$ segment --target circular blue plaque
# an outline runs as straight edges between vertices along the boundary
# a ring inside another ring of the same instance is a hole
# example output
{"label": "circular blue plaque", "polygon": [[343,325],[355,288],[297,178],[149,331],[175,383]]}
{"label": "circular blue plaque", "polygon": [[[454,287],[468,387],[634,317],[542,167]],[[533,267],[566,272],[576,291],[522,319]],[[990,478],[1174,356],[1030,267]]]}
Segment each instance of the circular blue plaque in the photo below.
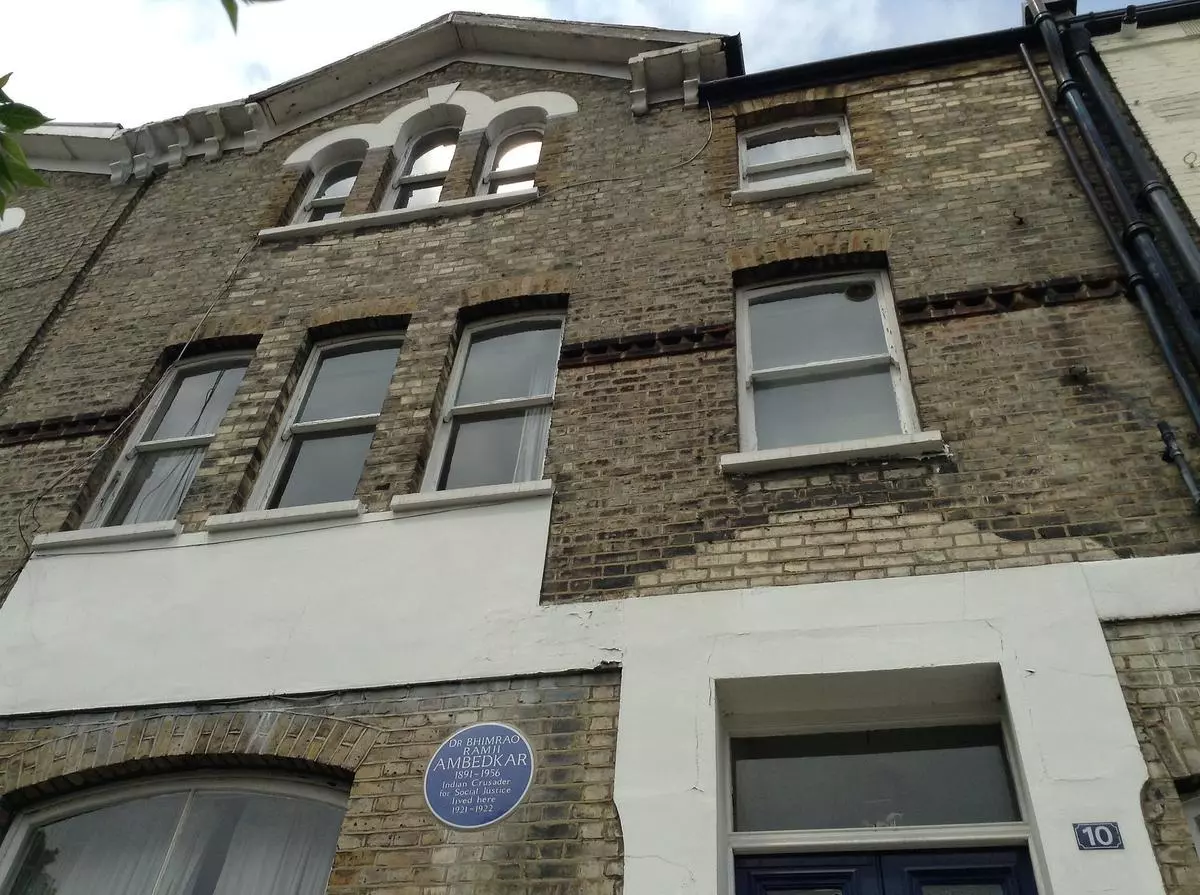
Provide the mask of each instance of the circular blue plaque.
{"label": "circular blue plaque", "polygon": [[517,807],[527,793],[532,781],[534,766],[534,753],[529,741],[519,730],[506,724],[490,722],[470,725],[454,733],[441,744],[427,764],[424,781],[425,800],[434,816],[447,825],[459,829],[478,829],[500,821]]}

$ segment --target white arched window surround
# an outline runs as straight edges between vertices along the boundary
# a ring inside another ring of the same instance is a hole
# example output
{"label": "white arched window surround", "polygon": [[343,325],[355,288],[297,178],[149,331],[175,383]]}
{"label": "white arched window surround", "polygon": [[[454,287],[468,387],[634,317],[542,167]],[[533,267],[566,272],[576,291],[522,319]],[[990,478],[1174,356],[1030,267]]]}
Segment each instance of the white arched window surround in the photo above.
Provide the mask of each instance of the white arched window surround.
{"label": "white arched window surround", "polygon": [[[535,481],[542,477],[565,313],[551,311],[512,314],[471,323],[464,329],[450,377],[421,490],[436,491],[467,487]],[[474,344],[494,338],[541,332],[545,338],[534,337],[530,346],[541,352],[523,369],[495,355],[484,359],[491,365],[468,379],[468,366],[479,361],[471,355]],[[455,465],[464,450],[483,460],[486,469],[462,470]],[[463,394],[464,382],[485,384],[482,395]],[[466,448],[460,438],[463,428],[479,427]],[[455,480],[465,475],[467,481]]]}
{"label": "white arched window surround", "polygon": [[313,174],[303,199],[294,217],[294,223],[332,219],[341,216],[364,159],[368,144],[363,139],[346,139],[327,145],[315,154],[309,166]]}
{"label": "white arched window surround", "polygon": [[[277,773],[226,771],[173,774],[105,785],[41,802],[17,814],[0,844],[0,893],[10,895],[35,831],[90,813],[145,800],[163,801],[158,797],[173,798],[179,814],[168,828],[155,827],[162,859],[156,860],[153,854],[146,856],[143,872],[154,880],[146,895],[166,895],[179,880],[167,870],[187,863],[188,854],[180,853],[183,848],[197,852],[199,836],[185,834],[199,829],[194,818],[203,816],[195,806],[217,802],[221,797],[280,798],[313,804],[322,827],[309,842],[288,837],[287,847],[273,857],[280,864],[296,859],[287,849],[325,848],[331,865],[349,788],[342,783],[283,772]],[[313,866],[304,877],[308,887],[323,894],[329,868]],[[222,860],[228,862],[235,846],[244,854],[256,843],[236,840],[237,829]],[[84,883],[88,895],[107,895],[108,890],[93,876]],[[264,877],[274,876],[267,859]],[[276,895],[268,885],[260,895]],[[324,864],[323,855],[318,863],[316,854],[310,856],[314,864]],[[59,895],[76,895],[69,889]],[[145,848],[152,848],[148,837]],[[275,885],[286,884],[276,878]],[[199,862],[193,856],[192,867]]]}

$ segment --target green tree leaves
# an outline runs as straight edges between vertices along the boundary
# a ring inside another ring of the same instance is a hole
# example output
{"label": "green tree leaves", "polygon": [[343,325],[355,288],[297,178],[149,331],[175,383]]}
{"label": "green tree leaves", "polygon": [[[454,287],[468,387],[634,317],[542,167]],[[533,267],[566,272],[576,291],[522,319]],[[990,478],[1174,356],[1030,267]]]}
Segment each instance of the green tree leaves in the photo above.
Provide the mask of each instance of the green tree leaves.
{"label": "green tree leaves", "polygon": [[43,187],[47,184],[29,165],[26,157],[14,135],[45,124],[49,119],[34,108],[14,101],[3,91],[12,73],[0,77],[0,215],[4,212],[10,198],[16,194],[18,187]]}

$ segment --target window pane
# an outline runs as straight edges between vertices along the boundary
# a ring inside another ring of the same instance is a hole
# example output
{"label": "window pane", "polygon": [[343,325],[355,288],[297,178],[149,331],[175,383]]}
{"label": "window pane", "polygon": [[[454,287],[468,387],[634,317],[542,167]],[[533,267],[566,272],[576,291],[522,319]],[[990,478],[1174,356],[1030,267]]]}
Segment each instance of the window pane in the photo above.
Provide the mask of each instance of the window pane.
{"label": "window pane", "polygon": [[534,165],[538,162],[542,145],[542,138],[540,133],[528,132],[514,135],[506,140],[498,147],[492,171],[501,172]]}
{"label": "window pane", "polygon": [[416,208],[425,207],[437,204],[444,184],[438,183],[431,186],[405,186],[401,188],[397,203],[397,208]]}
{"label": "window pane", "polygon": [[343,214],[343,207],[325,207],[312,210],[309,221],[331,220],[340,218]]}
{"label": "window pane", "polygon": [[304,422],[378,413],[382,406],[398,357],[399,345],[338,353],[327,352],[323,355],[297,420]]}
{"label": "window pane", "polygon": [[231,793],[198,793],[193,799],[167,869],[160,895],[241,895],[255,892],[264,895],[319,895],[324,892],[335,849],[342,811],[332,806],[298,799]]}
{"label": "window pane", "polygon": [[215,432],[243,378],[246,369],[245,362],[235,366],[192,373],[184,373],[177,376],[171,394],[163,403],[158,420],[151,426],[142,440],[148,440],[197,435],[209,435]]}
{"label": "window pane", "polygon": [[810,286],[812,294],[796,293],[781,293],[779,297],[751,303],[749,307],[750,341],[753,369],[759,370],[845,358],[887,353],[887,348],[878,299],[867,289],[873,286],[870,280],[851,286],[852,299],[843,286],[836,290]]}
{"label": "window pane", "polygon": [[559,321],[546,321],[532,324],[517,331],[499,329],[481,332],[471,338],[463,374],[456,398],[456,406],[502,399],[546,395],[552,392],[559,351]]}
{"label": "window pane", "polygon": [[19,865],[11,895],[106,895],[110,893],[129,893],[135,895],[151,892],[160,871],[186,798],[183,793],[132,801],[79,815],[46,825],[32,831]]}
{"label": "window pane", "polygon": [[350,161],[338,165],[333,168],[325,175],[322,184],[314,198],[348,198],[361,166],[361,161]]}
{"label": "window pane", "polygon": [[492,182],[490,192],[494,194],[502,194],[531,189],[534,187],[535,183],[533,179],[518,180],[505,182]]}
{"label": "window pane", "polygon": [[844,151],[844,144],[838,122],[829,121],[776,130],[760,136],[746,139],[746,165],[754,165],[791,160],[800,160],[821,154]]}
{"label": "window pane", "polygon": [[840,441],[896,434],[902,431],[890,370],[884,370],[819,380],[757,384],[754,390],[755,424],[759,450],[782,447]]}
{"label": "window pane", "polygon": [[847,158],[838,158],[815,162],[807,162],[798,161],[793,165],[785,167],[776,167],[766,170],[746,172],[744,179],[751,183],[777,180],[784,177],[797,182],[804,179],[821,180],[827,178],[831,172],[844,171],[847,167]]}
{"label": "window pane", "polygon": [[362,432],[292,439],[291,450],[270,508],[298,506],[353,499],[374,433],[374,429]]}
{"label": "window pane", "polygon": [[174,451],[158,451],[140,454],[136,459],[120,493],[120,497],[108,519],[108,525],[131,524],[174,519],[203,458],[204,447]]}
{"label": "window pane", "polygon": [[439,488],[450,489],[534,480],[540,478],[549,420],[549,407],[543,407],[505,415],[475,416],[454,420]]}
{"label": "window pane", "polygon": [[420,140],[414,148],[405,172],[408,175],[418,175],[447,172],[452,161],[458,136],[456,131],[448,130],[430,134]]}
{"label": "window pane", "polygon": [[743,831],[823,829],[1005,822],[1020,820],[998,727],[954,727],[739,739],[733,741],[736,829]]}
{"label": "window pane", "polygon": [[1002,884],[952,884],[948,885],[936,884],[934,885],[922,885],[920,891],[921,895],[1006,895],[1005,888]]}

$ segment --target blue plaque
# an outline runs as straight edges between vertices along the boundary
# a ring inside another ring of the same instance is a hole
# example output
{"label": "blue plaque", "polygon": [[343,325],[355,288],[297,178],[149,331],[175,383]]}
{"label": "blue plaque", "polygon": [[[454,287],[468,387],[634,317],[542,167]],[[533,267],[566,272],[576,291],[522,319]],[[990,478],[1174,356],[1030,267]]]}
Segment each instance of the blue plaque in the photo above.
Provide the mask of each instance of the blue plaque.
{"label": "blue plaque", "polygon": [[425,772],[424,785],[425,800],[434,816],[447,825],[459,829],[478,829],[500,821],[515,809],[524,798],[531,784],[534,770],[534,753],[529,741],[519,730],[506,724],[490,722],[471,725],[458,731],[445,740],[430,759]]}
{"label": "blue plaque", "polygon": [[1077,823],[1073,824],[1077,845],[1080,850],[1119,850],[1125,848],[1117,822],[1092,822],[1090,823]]}

